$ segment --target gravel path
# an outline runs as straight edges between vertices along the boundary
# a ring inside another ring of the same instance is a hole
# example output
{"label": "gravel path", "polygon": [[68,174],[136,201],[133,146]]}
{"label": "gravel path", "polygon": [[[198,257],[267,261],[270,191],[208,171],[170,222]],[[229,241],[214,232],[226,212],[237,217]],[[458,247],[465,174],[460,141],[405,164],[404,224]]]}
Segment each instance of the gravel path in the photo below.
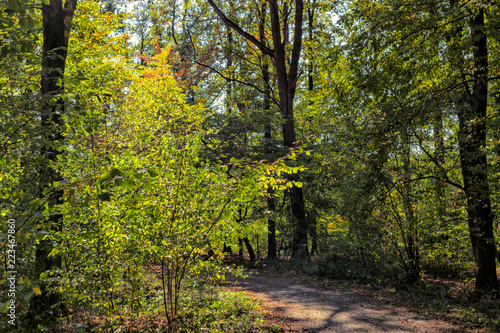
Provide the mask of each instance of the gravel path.
{"label": "gravel path", "polygon": [[246,279],[239,279],[237,286],[230,289],[246,291],[254,298],[262,301],[267,314],[268,324],[273,329],[277,324],[280,328],[279,332],[433,332],[467,332],[467,330],[436,319],[428,318],[399,307],[381,302],[367,296],[356,293],[337,290],[329,290],[308,285],[279,277],[254,275]]}

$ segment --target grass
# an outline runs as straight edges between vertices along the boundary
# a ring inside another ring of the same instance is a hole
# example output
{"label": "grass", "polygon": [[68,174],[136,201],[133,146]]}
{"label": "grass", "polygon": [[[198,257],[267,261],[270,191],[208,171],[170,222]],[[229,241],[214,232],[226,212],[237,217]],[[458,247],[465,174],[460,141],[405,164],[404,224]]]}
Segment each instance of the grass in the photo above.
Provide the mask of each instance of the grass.
{"label": "grass", "polygon": [[201,332],[260,332],[263,323],[260,305],[243,292],[230,291],[216,284],[192,279],[186,281],[185,289],[181,296],[179,316],[175,322],[169,326],[165,317],[163,305],[163,293],[160,282],[151,274],[143,277],[145,287],[140,292],[136,292],[137,299],[125,301],[126,296],[130,296],[130,290],[124,288],[121,295],[115,295],[114,309],[102,311],[102,307],[94,306],[90,303],[70,308],[71,315],[61,320],[53,327],[48,328],[50,332],[78,332],[77,327],[82,327],[82,332],[106,332],[119,333],[146,332],[192,333]]}

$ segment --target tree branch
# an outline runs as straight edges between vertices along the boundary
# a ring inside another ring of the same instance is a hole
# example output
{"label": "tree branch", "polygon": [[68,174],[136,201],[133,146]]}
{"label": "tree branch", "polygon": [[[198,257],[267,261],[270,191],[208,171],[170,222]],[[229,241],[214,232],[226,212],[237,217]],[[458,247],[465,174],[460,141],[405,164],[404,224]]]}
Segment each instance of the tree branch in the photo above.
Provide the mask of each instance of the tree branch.
{"label": "tree branch", "polygon": [[235,82],[251,87],[255,89],[261,93],[271,98],[275,105],[279,107],[279,103],[272,95],[265,91],[264,91],[255,85],[251,83],[242,81],[237,79],[228,77],[216,69],[211,66],[210,65],[201,63],[195,59],[194,58],[194,62],[199,65],[208,68],[220,76],[224,79],[229,82]]}
{"label": "tree branch", "polygon": [[289,77],[288,82],[292,84],[290,84],[289,89],[294,89],[298,78],[298,67],[300,56],[302,43],[302,39],[303,11],[304,7],[303,0],[296,0],[295,16],[294,37],[294,42],[292,52],[292,57],[289,72]]}
{"label": "tree branch", "polygon": [[444,180],[439,177],[433,176],[428,176],[428,177],[413,179],[417,180],[429,178],[434,178],[449,184],[462,190],[464,190],[463,186],[450,180],[447,174],[447,171],[431,153],[427,151],[423,145],[422,140],[414,130],[413,136],[414,134],[416,138],[417,138],[419,146],[423,151],[430,159],[442,172],[444,176]]}
{"label": "tree branch", "polygon": [[246,39],[256,46],[265,54],[271,57],[274,57],[274,51],[263,44],[257,39],[245,31],[238,25],[227,17],[219,8],[214,2],[213,0],[207,0],[221,20],[227,25],[231,27]]}

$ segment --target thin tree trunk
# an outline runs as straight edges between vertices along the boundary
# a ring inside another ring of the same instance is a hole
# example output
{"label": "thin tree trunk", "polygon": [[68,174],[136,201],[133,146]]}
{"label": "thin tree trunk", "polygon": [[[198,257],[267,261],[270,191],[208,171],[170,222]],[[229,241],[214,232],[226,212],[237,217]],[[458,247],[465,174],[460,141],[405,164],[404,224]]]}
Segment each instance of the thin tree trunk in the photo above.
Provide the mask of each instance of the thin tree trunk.
{"label": "thin tree trunk", "polygon": [[446,213],[446,202],[444,182],[445,176],[444,172],[445,156],[443,129],[442,109],[436,108],[434,115],[434,142],[435,150],[434,154],[436,161],[440,164],[435,166],[435,173],[436,179],[434,183],[434,190],[436,206],[436,220],[440,226],[443,225],[443,221]]}
{"label": "thin tree trunk", "polygon": [[248,238],[249,237],[245,237],[244,239],[243,237],[243,242],[244,242],[246,247],[249,254],[250,260],[250,262],[254,262],[256,258],[256,256],[252,246]]}
{"label": "thin tree trunk", "polygon": [[409,282],[415,282],[418,278],[420,274],[419,259],[418,234],[418,230],[415,216],[412,203],[411,171],[411,153],[410,138],[407,130],[402,134],[403,148],[403,176],[404,178],[403,201],[405,212],[405,217],[407,226],[406,230],[402,230],[403,232],[407,231],[406,243],[406,249],[408,260],[408,268],[407,277]]}
{"label": "thin tree trunk", "polygon": [[318,242],[317,229],[317,225],[316,212],[314,208],[312,208],[309,213],[308,216],[308,222],[310,230],[311,242],[312,242],[310,254],[313,255],[318,253]]}
{"label": "thin tree trunk", "polygon": [[277,253],[276,230],[276,223],[274,218],[272,215],[275,211],[276,208],[275,205],[274,191],[270,186],[267,191],[268,195],[267,202],[268,208],[270,215],[268,218],[268,234],[267,259],[277,259]]}
{"label": "thin tree trunk", "polygon": [[[314,52],[313,47],[314,35],[314,22],[315,10],[314,5],[316,4],[316,0],[313,0],[311,4],[310,0],[307,12],[308,14],[308,28],[309,38],[308,67],[308,90],[311,95],[314,88],[314,58],[313,54]],[[311,237],[312,241],[311,252],[311,256],[318,252],[317,225],[316,216],[316,212],[315,208],[312,208],[309,215],[308,223]],[[312,102],[309,103],[312,105]]]}
{"label": "thin tree trunk", "polygon": [[[264,135],[265,153],[267,154],[271,154],[274,147],[271,147],[272,134],[271,113],[271,99],[269,66],[268,59],[264,59],[264,64],[262,68],[262,75],[264,83],[264,100],[263,107],[265,120],[266,122]],[[267,259],[277,259],[276,227],[276,223],[274,218],[274,214],[276,209],[274,193],[273,187],[269,186],[267,190],[267,203],[269,214],[268,220],[267,247]],[[261,5],[259,28],[259,32],[260,42],[265,45],[268,45],[265,33],[266,9],[266,2],[264,1]]]}
{"label": "thin tree trunk", "polygon": [[231,53],[233,41],[232,34],[232,30],[228,27],[227,26],[228,31],[227,32],[227,41],[228,45],[227,46],[228,50],[225,50],[226,64],[226,70],[228,71],[226,83],[226,104],[227,114],[230,115],[232,114],[231,100],[232,92],[232,77],[233,75],[229,72],[232,70],[231,68],[233,64],[232,59],[232,55]]}
{"label": "thin tree trunk", "polygon": [[240,262],[243,262],[244,259],[243,254],[243,242],[242,238],[239,237],[238,240],[238,255]]}

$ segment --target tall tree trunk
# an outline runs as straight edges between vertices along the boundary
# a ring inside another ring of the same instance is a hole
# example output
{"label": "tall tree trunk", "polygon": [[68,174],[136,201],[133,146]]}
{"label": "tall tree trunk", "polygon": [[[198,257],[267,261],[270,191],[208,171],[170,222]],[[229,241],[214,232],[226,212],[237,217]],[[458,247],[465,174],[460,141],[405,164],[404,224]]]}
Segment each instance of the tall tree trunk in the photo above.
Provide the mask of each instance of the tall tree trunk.
{"label": "tall tree trunk", "polygon": [[[270,9],[271,31],[274,49],[272,49],[247,32],[226,16],[212,0],[207,0],[221,20],[258,48],[263,54],[272,57],[277,79],[282,126],[283,143],[285,147],[294,148],[296,140],[296,136],[293,107],[298,77],[298,68],[302,45],[303,29],[302,30],[304,5],[303,0],[295,0],[295,17],[293,37],[293,45],[290,58],[287,57],[286,46],[289,34],[287,21],[288,17],[288,5],[284,9],[287,13],[281,17],[279,5],[277,0],[271,0],[267,1]],[[307,256],[307,222],[305,216],[303,193],[301,188],[293,185],[290,191],[290,196],[294,229],[292,248],[293,256]],[[289,176],[289,181],[296,181],[300,178],[295,174]],[[285,32],[282,34],[282,27]]]}
{"label": "tall tree trunk", "polygon": [[[294,115],[294,101],[298,76],[298,66],[302,43],[302,30],[304,3],[299,0],[295,1],[295,15],[294,38],[290,64],[287,71],[287,61],[285,39],[281,32],[281,23],[279,13],[279,6],[277,0],[269,1],[271,21],[271,26],[274,48],[274,56],[279,96],[279,102],[282,118],[282,133],[284,146],[291,148],[295,147],[296,139],[296,135]],[[308,252],[307,244],[308,240],[307,234],[308,228],[307,221],[305,217],[304,201],[302,188],[293,185],[289,192],[293,223],[294,227],[292,246],[292,256],[307,256]],[[288,176],[290,181],[297,181],[300,177],[296,174]],[[287,35],[287,25],[285,24],[284,29]]]}
{"label": "tall tree trunk", "polygon": [[407,277],[409,282],[415,282],[418,278],[420,273],[419,260],[418,231],[416,219],[413,208],[412,199],[411,172],[411,155],[410,136],[407,129],[402,135],[403,149],[403,166],[404,188],[402,192],[407,227],[405,231],[407,232],[406,241],[406,251],[408,259],[408,268]]}
{"label": "tall tree trunk", "polygon": [[442,109],[436,108],[434,115],[434,122],[433,126],[434,136],[434,144],[435,148],[434,155],[438,165],[435,166],[435,175],[436,179],[434,183],[434,192],[436,207],[436,221],[440,227],[443,223],[444,217],[446,213],[446,203],[444,182],[445,176],[444,163],[445,165],[445,152],[443,130]]}
{"label": "tall tree trunk", "polygon": [[[307,12],[308,14],[308,24],[309,44],[308,57],[309,55],[308,64],[308,90],[311,95],[314,89],[314,51],[313,47],[314,35],[314,24],[315,8],[316,0],[310,1]],[[308,218],[309,231],[311,238],[312,242],[311,251],[311,255],[317,253],[318,249],[317,228],[316,211],[314,207],[310,211]],[[314,103],[310,102],[311,106]]]}
{"label": "tall tree trunk", "polygon": [[[262,67],[262,75],[264,83],[264,99],[263,108],[266,125],[265,126],[264,138],[265,150],[266,155],[272,153],[273,147],[271,147],[272,134],[271,113],[271,93],[270,88],[271,84],[270,79],[268,59],[264,59],[264,63]],[[276,225],[274,215],[276,208],[273,188],[270,185],[267,190],[267,203],[269,214],[268,220],[267,249],[267,259],[277,259]],[[264,1],[261,5],[259,28],[259,32],[260,42],[265,45],[268,45],[265,33],[266,9],[266,2]]]}
{"label": "tall tree trunk", "polygon": [[[47,96],[41,112],[41,123],[42,133],[41,154],[43,158],[39,169],[41,193],[43,195],[45,189],[52,187],[54,182],[62,181],[62,175],[55,169],[53,164],[62,153],[63,137],[63,121],[62,116],[65,111],[65,104],[62,96],[64,89],[63,81],[71,23],[78,0],[67,0],[63,6],[63,0],[50,0],[49,4],[42,3],[43,29],[43,45],[42,64],[43,74],[40,81],[42,95]],[[60,301],[60,296],[58,292],[48,289],[48,285],[41,283],[42,296],[33,297],[27,317],[31,327],[36,327],[44,320],[55,317],[54,309],[57,314],[56,306]],[[34,278],[38,278],[43,271],[61,267],[61,256],[48,256],[53,248],[51,242],[47,240],[43,240],[36,246]],[[54,233],[62,230],[62,214],[51,214],[46,221],[45,228]],[[51,192],[49,199],[50,207],[62,203],[64,191],[57,189]]]}
{"label": "tall tree trunk", "polygon": [[487,159],[484,152],[486,147],[486,121],[488,86],[488,61],[487,38],[485,32],[484,13],[482,8],[476,12],[471,20],[471,40],[473,44],[474,68],[475,66],[473,91],[467,91],[468,105],[461,108],[458,113],[459,123],[459,130],[458,137],[461,167],[467,203],[468,222],[471,242],[477,267],[475,287],[477,290],[498,291],[499,285],[496,270],[495,259],[496,247],[494,242],[493,227],[494,217],[491,208],[490,190],[489,185]]}
{"label": "tall tree trunk", "polygon": [[226,69],[228,72],[226,82],[226,111],[229,116],[232,112],[231,102],[232,104],[232,86],[233,82],[232,78],[233,76],[231,72],[233,63],[232,58],[232,43],[233,45],[232,30],[227,26],[228,31],[227,32],[227,44],[228,42],[227,48],[225,51],[226,65]]}

